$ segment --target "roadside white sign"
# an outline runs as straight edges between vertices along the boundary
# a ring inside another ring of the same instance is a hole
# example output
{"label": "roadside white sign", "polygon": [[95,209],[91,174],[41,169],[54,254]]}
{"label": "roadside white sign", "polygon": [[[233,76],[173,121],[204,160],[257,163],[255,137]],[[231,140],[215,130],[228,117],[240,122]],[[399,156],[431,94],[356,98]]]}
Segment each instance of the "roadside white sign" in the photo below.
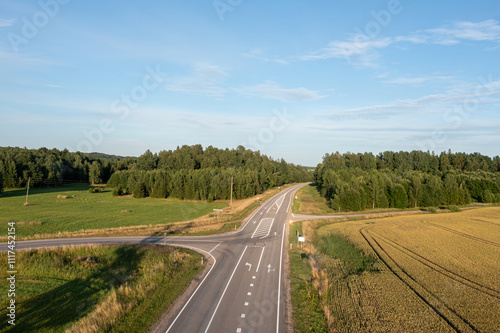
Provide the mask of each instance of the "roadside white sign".
{"label": "roadside white sign", "polygon": [[305,242],[305,237],[303,237],[299,236],[298,239],[299,242]]}

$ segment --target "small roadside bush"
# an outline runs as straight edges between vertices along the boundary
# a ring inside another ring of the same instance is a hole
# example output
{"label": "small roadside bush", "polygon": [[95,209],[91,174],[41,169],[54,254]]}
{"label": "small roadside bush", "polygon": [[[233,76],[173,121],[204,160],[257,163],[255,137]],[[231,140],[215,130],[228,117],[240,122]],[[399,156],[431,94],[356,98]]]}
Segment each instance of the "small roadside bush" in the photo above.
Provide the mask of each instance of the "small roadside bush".
{"label": "small roadside bush", "polygon": [[451,205],[447,208],[451,211],[449,212],[460,212],[461,210],[458,206],[454,205]]}
{"label": "small roadside bush", "polygon": [[434,207],[430,207],[427,209],[429,213],[435,214],[437,213],[437,209]]}
{"label": "small roadside bush", "polygon": [[88,192],[91,193],[101,193],[102,191],[102,189],[100,188],[89,188]]}
{"label": "small roadside bush", "polygon": [[112,191],[112,195],[115,196],[120,196],[124,194],[122,189],[120,188],[114,188]]}

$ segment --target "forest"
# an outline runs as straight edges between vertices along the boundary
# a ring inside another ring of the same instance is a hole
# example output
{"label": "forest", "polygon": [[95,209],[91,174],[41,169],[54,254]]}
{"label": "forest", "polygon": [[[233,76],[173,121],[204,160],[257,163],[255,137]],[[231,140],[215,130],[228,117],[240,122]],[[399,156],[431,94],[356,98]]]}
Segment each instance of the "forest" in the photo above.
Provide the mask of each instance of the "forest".
{"label": "forest", "polygon": [[405,152],[396,152],[386,151],[375,156],[371,153],[341,153],[326,154],[314,172],[314,180],[320,192],[329,202],[333,209],[341,211],[357,211],[365,209],[386,208],[404,208],[435,207],[443,205],[464,205],[473,202],[487,203],[500,202],[500,158],[497,156],[493,158],[476,153],[471,154],[463,153],[442,152],[439,156],[432,153],[419,151]]}
{"label": "forest", "polygon": [[138,158],[137,162],[127,170],[115,172],[108,181],[107,186],[114,188],[114,195],[133,194],[135,198],[148,196],[160,198],[172,197],[182,199],[207,200],[209,201],[230,199],[231,177],[233,181],[233,198],[238,199],[250,197],[261,193],[269,188],[289,183],[311,181],[311,174],[302,167],[287,163],[283,159],[276,161],[258,152],[248,150],[241,146],[236,149],[220,149],[209,146],[205,150],[199,145],[193,146],[184,146],[173,151],[162,151],[157,154],[152,154],[149,150]]}
{"label": "forest", "polygon": [[148,150],[139,157],[125,157],[95,153],[85,153],[43,148],[37,149],[30,149],[15,147],[0,147],[0,187],[11,188],[25,187],[30,178],[30,186],[52,186],[77,182],[88,182],[92,184],[107,183],[115,195],[132,194],[138,198],[149,196],[160,198],[173,197],[183,199],[199,199],[211,201],[219,199],[228,199],[230,195],[230,182],[233,177],[233,197],[237,199],[251,196],[261,193],[270,187],[279,186],[287,183],[311,181],[311,173],[299,166],[285,162],[282,158],[278,161],[240,146],[235,149],[219,149],[211,146],[204,148],[200,145],[185,145],[174,150],[164,150],[154,154]]}

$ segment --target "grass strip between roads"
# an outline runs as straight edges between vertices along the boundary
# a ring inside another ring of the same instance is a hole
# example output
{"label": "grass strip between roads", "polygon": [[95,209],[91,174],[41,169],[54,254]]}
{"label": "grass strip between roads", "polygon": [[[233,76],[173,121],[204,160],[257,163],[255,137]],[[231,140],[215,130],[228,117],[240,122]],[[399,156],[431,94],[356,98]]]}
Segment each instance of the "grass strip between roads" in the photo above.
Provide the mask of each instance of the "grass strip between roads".
{"label": "grass strip between roads", "polygon": [[300,245],[297,245],[297,231],[302,236],[302,222],[291,224],[290,229],[289,241],[293,248],[289,250],[290,272],[290,278],[293,318],[294,324],[294,332],[300,333],[305,332],[328,332],[326,320],[324,316],[318,291],[313,285],[313,272],[308,260],[308,255],[300,249]]}
{"label": "grass strip between roads", "polygon": [[[0,332],[145,332],[185,289],[196,274],[202,270],[201,255],[189,250],[184,249],[147,245],[149,246],[89,246],[19,251],[16,256],[17,273],[16,278],[16,326],[10,326],[4,319],[0,325]],[[6,319],[8,299],[1,299],[0,304],[0,316]],[[0,276],[0,290],[8,290],[6,275],[3,272]],[[7,256],[0,256],[1,267],[7,267]]]}

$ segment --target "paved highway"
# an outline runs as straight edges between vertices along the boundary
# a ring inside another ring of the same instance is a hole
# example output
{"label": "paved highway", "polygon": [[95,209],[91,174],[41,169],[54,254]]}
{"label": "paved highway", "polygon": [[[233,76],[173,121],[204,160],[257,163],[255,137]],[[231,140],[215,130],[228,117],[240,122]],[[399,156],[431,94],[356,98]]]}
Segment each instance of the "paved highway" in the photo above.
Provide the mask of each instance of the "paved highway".
{"label": "paved highway", "polygon": [[[287,225],[291,218],[290,210],[294,193],[301,185],[297,185],[282,191],[261,205],[238,232],[221,235],[190,237],[107,237],[26,241],[16,243],[16,250],[34,248],[84,244],[163,244],[190,248],[207,255],[210,267],[208,271],[180,309],[170,315],[170,319],[160,331],[167,332],[218,332],[285,332],[285,299],[283,258],[287,243]],[[6,242],[0,246],[0,250],[5,250]]]}

